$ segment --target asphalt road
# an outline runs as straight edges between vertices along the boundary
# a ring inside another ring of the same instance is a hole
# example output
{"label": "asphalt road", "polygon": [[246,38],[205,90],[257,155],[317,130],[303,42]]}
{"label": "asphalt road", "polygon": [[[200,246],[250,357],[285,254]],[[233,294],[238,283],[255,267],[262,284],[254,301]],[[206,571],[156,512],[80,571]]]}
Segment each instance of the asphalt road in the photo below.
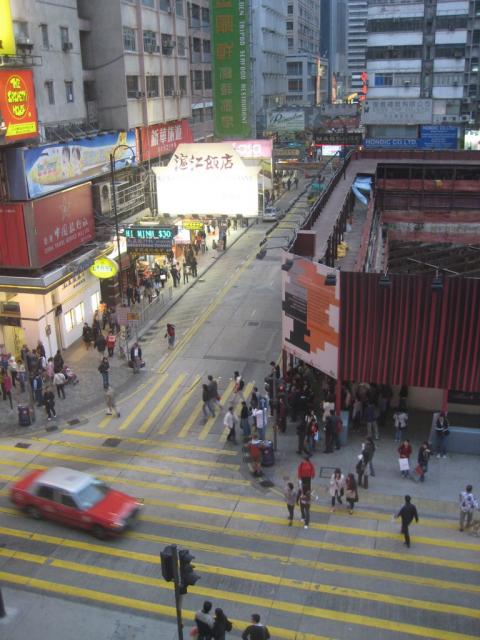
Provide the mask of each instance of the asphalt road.
{"label": "asphalt road", "polygon": [[[478,539],[459,534],[452,518],[428,517],[415,526],[412,550],[405,550],[382,501],[350,517],[344,512],[331,514],[324,501],[314,505],[311,528],[306,532],[298,521],[288,528],[278,483],[283,472],[294,472],[298,459],[289,449],[281,452],[273,489],[262,489],[247,471],[238,448],[225,442],[222,415],[204,422],[201,410],[201,384],[209,373],[217,377],[223,405],[228,407],[234,370],[240,370],[246,382],[245,395],[266,376],[269,360],[278,358],[281,346],[279,253],[271,251],[262,262],[254,258],[266,227],[259,224],[247,232],[189,293],[146,335],[142,346],[147,366],[140,376],[132,376],[131,388],[119,398],[120,418],[105,416],[101,406],[85,407],[88,423],[53,434],[21,439],[27,448],[18,448],[19,438],[0,441],[0,583],[5,586],[14,615],[0,623],[0,635],[4,640],[106,638],[154,638],[175,638],[172,586],[161,580],[159,551],[170,542],[192,550],[201,579],[184,599],[186,638],[194,613],[206,598],[223,608],[234,622],[234,637],[247,624],[251,612],[258,611],[269,627],[272,637],[292,640],[433,638],[443,640],[471,640],[480,636]],[[12,508],[6,497],[7,483],[31,467],[65,465],[92,472],[119,488],[145,498],[145,509],[136,529],[117,541],[100,542],[83,533],[43,521],[32,521]],[[176,324],[178,344],[170,353],[164,338],[166,321]],[[115,621],[104,635],[92,633],[104,618]],[[63,622],[55,624],[51,611],[61,611]],[[52,621],[48,632],[42,615]]]}

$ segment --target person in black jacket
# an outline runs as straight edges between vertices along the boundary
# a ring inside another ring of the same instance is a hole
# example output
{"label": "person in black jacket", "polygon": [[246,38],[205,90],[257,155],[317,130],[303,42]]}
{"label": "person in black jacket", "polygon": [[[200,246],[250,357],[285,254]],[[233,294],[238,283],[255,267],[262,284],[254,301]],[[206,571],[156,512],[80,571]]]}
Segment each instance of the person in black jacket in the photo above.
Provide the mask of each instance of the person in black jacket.
{"label": "person in black jacket", "polygon": [[195,618],[195,622],[197,626],[198,632],[197,640],[212,640],[213,636],[213,631],[214,621],[210,613],[212,607],[212,603],[208,601],[205,601],[201,610],[196,613]]}
{"label": "person in black jacket", "polygon": [[139,342],[135,342],[131,348],[130,353],[130,358],[134,372],[135,373],[139,372],[142,361],[142,350],[138,343]]}
{"label": "person in black jacket", "polygon": [[242,634],[242,640],[269,640],[271,637],[267,627],[260,623],[260,615],[255,613],[251,617],[252,624],[248,626]]}
{"label": "person in black jacket", "polygon": [[215,611],[215,616],[213,628],[213,636],[214,640],[225,640],[226,636],[226,632],[232,631],[233,626],[226,616],[221,608],[217,608]]}
{"label": "person in black jacket", "polygon": [[418,513],[416,507],[411,503],[411,499],[410,495],[405,495],[405,503],[395,516],[395,518],[400,517],[402,521],[402,525],[401,532],[404,536],[405,540],[404,544],[410,549],[410,538],[409,531],[408,527],[412,522],[414,518],[417,523],[419,520]]}

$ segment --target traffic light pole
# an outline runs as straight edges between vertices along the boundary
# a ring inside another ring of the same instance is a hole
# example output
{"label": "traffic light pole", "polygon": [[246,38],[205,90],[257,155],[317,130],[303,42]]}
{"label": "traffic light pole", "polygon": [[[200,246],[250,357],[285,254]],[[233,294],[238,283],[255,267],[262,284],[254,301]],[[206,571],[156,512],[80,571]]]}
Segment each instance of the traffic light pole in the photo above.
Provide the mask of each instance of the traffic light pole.
{"label": "traffic light pole", "polygon": [[182,612],[181,608],[182,600],[182,596],[180,593],[180,578],[179,573],[178,552],[177,545],[174,544],[170,546],[172,550],[173,568],[173,572],[175,592],[175,601],[177,622],[178,636],[178,640],[184,640],[183,631]]}

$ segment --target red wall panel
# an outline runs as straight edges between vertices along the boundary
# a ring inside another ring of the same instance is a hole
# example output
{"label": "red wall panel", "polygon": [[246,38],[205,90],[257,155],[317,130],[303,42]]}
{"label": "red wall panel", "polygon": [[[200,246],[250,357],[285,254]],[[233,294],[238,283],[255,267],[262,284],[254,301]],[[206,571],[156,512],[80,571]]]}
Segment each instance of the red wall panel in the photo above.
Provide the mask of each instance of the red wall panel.
{"label": "red wall panel", "polygon": [[0,267],[11,267],[15,268],[29,267],[30,262],[25,227],[23,208],[23,204],[9,203],[0,204]]}

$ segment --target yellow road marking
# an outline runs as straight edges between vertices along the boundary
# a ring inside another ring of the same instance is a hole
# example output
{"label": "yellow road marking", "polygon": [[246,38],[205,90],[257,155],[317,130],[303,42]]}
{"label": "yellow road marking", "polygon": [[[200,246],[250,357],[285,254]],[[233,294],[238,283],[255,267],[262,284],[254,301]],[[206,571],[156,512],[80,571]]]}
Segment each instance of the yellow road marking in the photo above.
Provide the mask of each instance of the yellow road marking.
{"label": "yellow road marking", "polygon": [[202,411],[202,402],[200,401],[191,412],[191,414],[183,425],[181,429],[178,434],[178,438],[186,438],[194,424],[196,423],[199,418]]}
{"label": "yellow road marking", "polygon": [[98,425],[99,430],[100,429],[104,429],[110,423],[112,419],[112,415],[105,415],[102,419]]}
{"label": "yellow road marking", "polygon": [[[141,390],[147,386],[147,383],[143,383],[136,387],[134,391],[124,396],[123,395],[115,400],[117,404],[123,404],[131,398],[137,395]],[[89,420],[102,414],[103,413],[103,409],[94,412],[86,416]]]}
{"label": "yellow road marking", "polygon": [[159,414],[164,408],[167,404],[177,389],[182,383],[186,377],[186,374],[180,374],[170,388],[159,402],[155,408],[149,416],[144,422],[142,426],[137,430],[140,433],[145,433],[152,424]]}
{"label": "yellow road marking", "polygon": [[122,423],[119,428],[119,432],[120,431],[126,430],[138,415],[147,405],[150,400],[157,392],[164,383],[167,378],[167,374],[162,374],[146,394],[145,396],[141,396],[141,400],[137,405],[130,413]]}
{"label": "yellow road marking", "polygon": [[[151,542],[164,545],[173,543],[203,552],[235,558],[248,558],[254,560],[264,560],[277,562],[282,565],[303,567],[315,571],[321,571],[371,577],[377,579],[384,579],[403,583],[471,593],[480,593],[480,586],[474,584],[462,583],[406,574],[352,566],[306,560],[299,558],[289,557],[283,554],[277,554],[226,547],[188,540],[175,539],[151,534],[143,534],[129,531],[127,537],[140,542]],[[112,547],[108,545],[102,545],[63,538],[22,530],[0,527],[0,534],[7,536],[39,542],[116,557],[128,560],[144,562],[148,564],[160,564],[159,556],[150,554]],[[13,510],[8,514],[14,517],[21,517],[20,513]]]}
{"label": "yellow road marking", "polygon": [[[255,386],[255,382],[251,382],[246,385],[244,391],[244,396],[245,400],[247,400],[252,391],[254,386]],[[219,443],[225,443],[227,438],[228,434],[226,429],[224,429],[219,438]],[[238,408],[235,412],[238,422],[238,426],[240,423],[241,401]],[[243,434],[239,426],[238,430],[239,434]]]}
{"label": "yellow road marking", "polygon": [[[228,409],[225,405],[229,398],[233,390],[235,382],[232,379],[227,386],[221,397],[222,411],[225,411],[226,407]],[[209,434],[215,422],[216,418],[210,418],[206,423],[200,432],[198,439],[201,440],[205,440]]]}
{"label": "yellow road marking", "polygon": [[[197,375],[194,380],[190,388],[186,394],[182,397],[172,410],[170,414],[158,431],[159,434],[165,434],[173,423],[182,410],[186,405],[190,399],[194,392],[196,392],[198,383],[201,379],[201,375]],[[184,445],[176,445],[179,447],[184,447]]]}
{"label": "yellow road marking", "polygon": [[[135,465],[103,459],[97,459],[80,456],[76,456],[45,451],[45,452],[20,449],[0,445],[0,450],[7,451],[13,451],[24,455],[28,454],[55,460],[62,460],[83,463],[94,466],[102,466],[113,469],[124,469],[156,475],[172,477],[172,471],[168,469],[163,469],[156,467],[151,467],[140,465]],[[223,484],[229,484],[246,486],[250,486],[250,481],[241,479],[235,479],[226,477],[200,474],[188,472],[182,472],[175,470],[175,476],[181,478],[185,478],[207,482],[219,482]],[[31,463],[24,466],[28,468],[39,468],[39,464]]]}
{"label": "yellow road marking", "polygon": [[[74,587],[67,584],[57,583],[4,572],[0,572],[0,579],[7,583],[19,585],[74,598],[82,598],[88,600],[146,612],[159,614],[169,617],[176,617],[176,608],[159,604],[155,602],[150,602],[79,587]],[[333,640],[324,636],[300,633],[274,627],[269,624],[269,629],[274,636],[283,640]],[[182,613],[185,619],[190,620],[194,619],[195,612],[183,608]],[[236,619],[231,618],[232,622],[236,628],[243,628],[249,623]],[[473,640],[469,635],[455,638],[443,638],[440,640]]]}
{"label": "yellow road marking", "polygon": [[[133,437],[126,437],[122,437],[122,442],[129,442],[136,445],[155,446],[161,446],[162,448],[173,449],[188,450],[214,454],[218,455],[235,456],[238,454],[234,451],[230,451],[218,448],[201,446],[188,443],[183,443],[169,442],[161,440],[139,438]],[[64,429],[61,433],[91,439],[105,439],[105,435],[94,432],[89,432],[73,429]],[[197,378],[197,382],[200,378],[200,374]],[[196,385],[196,381],[192,384]]]}
{"label": "yellow road marking", "polygon": [[[391,631],[407,633],[418,636],[431,638],[437,640],[474,640],[474,636],[406,623],[348,612],[322,608],[278,600],[267,599],[247,594],[237,593],[231,595],[227,592],[222,590],[195,586],[190,589],[191,593],[200,596],[215,599],[220,599],[257,607],[292,613],[319,619],[325,619]],[[135,584],[145,584],[158,588],[172,590],[171,586],[158,578],[153,578],[146,576],[95,567],[89,567],[74,562],[58,560],[52,560],[49,566],[57,568]],[[0,578],[7,582],[15,582],[20,579],[20,584],[26,584],[31,587],[43,588],[49,584],[58,588],[56,592],[69,595],[71,589],[80,597],[84,597],[85,590],[89,595],[99,593],[94,590],[70,586],[4,572],[0,572]],[[128,597],[107,594],[111,597],[117,600],[129,602]],[[163,605],[158,605],[163,609],[162,613],[173,608]],[[60,590],[60,585],[66,588]]]}
{"label": "yellow road marking", "polygon": [[128,449],[124,449],[119,447],[111,448],[58,440],[52,440],[48,438],[38,437],[32,437],[31,440],[35,442],[46,443],[52,446],[96,452],[108,453],[108,455],[112,455],[137,457],[168,462],[175,462],[181,464],[213,468],[224,468],[236,471],[239,471],[241,465],[230,463],[221,463],[193,458],[185,458],[164,454],[157,454],[145,452],[132,451]]}

